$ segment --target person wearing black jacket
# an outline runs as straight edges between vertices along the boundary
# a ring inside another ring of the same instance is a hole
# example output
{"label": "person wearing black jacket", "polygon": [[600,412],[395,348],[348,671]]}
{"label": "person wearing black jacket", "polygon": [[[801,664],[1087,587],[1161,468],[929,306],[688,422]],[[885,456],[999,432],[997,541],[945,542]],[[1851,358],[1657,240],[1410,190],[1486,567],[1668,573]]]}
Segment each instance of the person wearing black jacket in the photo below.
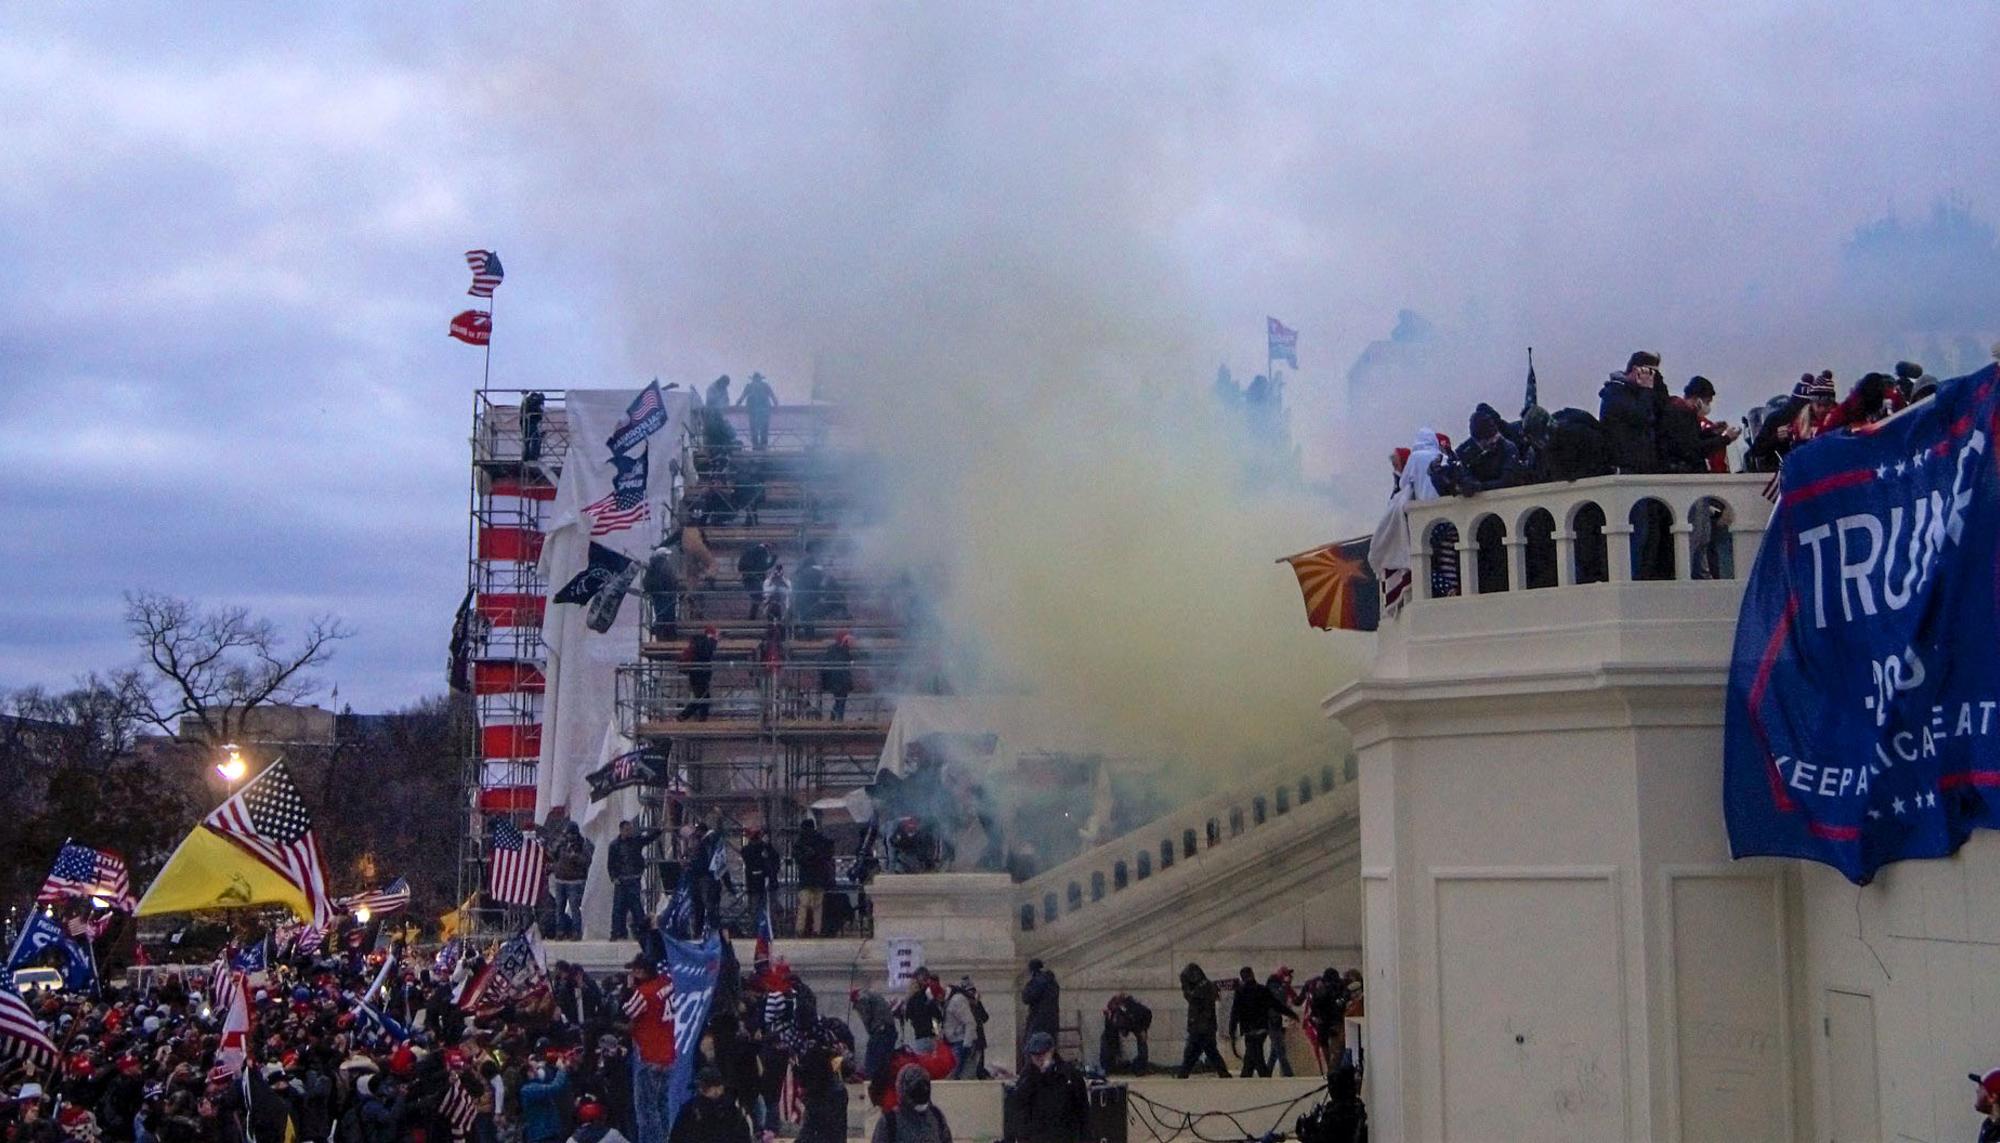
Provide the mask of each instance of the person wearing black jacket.
{"label": "person wearing black jacket", "polygon": [[1074,1066],[1056,1056],[1053,1037],[1044,1031],[1031,1034],[1023,1045],[1027,1063],[1010,1093],[1019,1132],[1009,1143],[1074,1143],[1085,1138],[1088,1124],[1088,1096],[1085,1082]]}
{"label": "person wearing black jacket", "polygon": [[651,611],[649,637],[657,643],[676,638],[676,620],[681,583],[675,567],[677,556],[664,540],[650,555],[640,583]]}
{"label": "person wearing black jacket", "polygon": [[833,841],[817,829],[816,823],[809,817],[801,821],[798,835],[793,844],[793,857],[797,868],[799,889],[796,920],[796,934],[801,937],[823,935],[826,892],[834,887],[835,878]]}
{"label": "person wearing black jacket", "polygon": [[1470,417],[1468,439],[1457,448],[1455,456],[1463,470],[1456,487],[1460,495],[1472,495],[1482,491],[1515,486],[1526,482],[1526,473],[1518,447],[1503,433],[1504,421],[1489,404],[1480,403]]}
{"label": "person wearing black jacket", "polygon": [[1213,1064],[1219,1078],[1230,1078],[1216,1041],[1217,1025],[1216,1007],[1219,997],[1219,987],[1208,978],[1198,964],[1190,962],[1180,973],[1180,985],[1188,1007],[1183,1061],[1178,1073],[1179,1078],[1186,1079],[1203,1060]]}
{"label": "person wearing black jacket", "polygon": [[723,1077],[714,1067],[704,1067],[697,1077],[697,1095],[681,1109],[670,1135],[671,1143],[750,1143],[751,1135],[749,1123],[735,1102],[726,1097]]}
{"label": "person wearing black jacket", "polygon": [[585,1035],[593,1034],[605,1020],[602,989],[580,966],[564,961],[558,961],[553,974],[553,998],[560,1015]]}
{"label": "person wearing black jacket", "polygon": [[1229,1034],[1233,1044],[1239,1035],[1243,1041],[1241,1079],[1256,1075],[1267,1079],[1273,1072],[1264,1055],[1273,1016],[1274,998],[1268,989],[1259,984],[1250,966],[1245,966],[1240,970],[1230,1011]]}
{"label": "person wearing black jacket", "polygon": [[739,853],[744,867],[745,889],[748,897],[752,924],[756,925],[769,907],[770,896],[775,889],[778,881],[781,859],[777,850],[764,835],[763,830],[753,827],[746,830],[745,841]]}
{"label": "person wearing black jacket", "polygon": [[1661,414],[1669,397],[1659,374],[1660,356],[1645,350],[1632,353],[1625,371],[1612,373],[1600,391],[1599,419],[1614,468],[1619,473],[1655,473],[1663,471],[1658,437]]}
{"label": "person wearing black jacket", "polygon": [[830,719],[837,722],[844,721],[848,699],[854,688],[854,664],[856,656],[852,634],[843,630],[823,654],[823,664],[820,671],[821,688],[832,697]]}
{"label": "person wearing black jacket", "polygon": [[759,617],[765,593],[765,581],[768,574],[776,564],[776,557],[768,545],[760,542],[751,545],[740,554],[737,561],[737,568],[743,589],[750,599],[749,619],[754,620]]}
{"label": "person wearing black jacket", "polygon": [[1283,966],[1266,980],[1265,988],[1270,993],[1272,1006],[1269,1018],[1268,1065],[1282,1076],[1291,1079],[1295,1074],[1289,1061],[1286,1047],[1284,1021],[1289,1019],[1296,1023],[1302,1018],[1290,1001],[1292,969]]}
{"label": "person wearing black jacket", "polygon": [[643,898],[642,887],[646,864],[644,850],[663,833],[660,829],[640,830],[634,820],[620,820],[617,836],[607,848],[607,871],[612,880],[614,889],[611,940],[625,940],[628,934],[628,920],[644,917],[647,912]]}
{"label": "person wearing black jacket", "polygon": [[710,712],[710,689],[713,673],[713,664],[718,646],[718,629],[711,626],[698,635],[691,637],[680,657],[689,685],[690,700],[678,714],[678,721],[686,721],[692,718],[707,722]]}
{"label": "person wearing black jacket", "polygon": [[1054,973],[1046,968],[1039,958],[1028,962],[1028,976],[1019,998],[1026,1010],[1024,1034],[1031,1038],[1037,1032],[1044,1032],[1053,1038],[1058,1034],[1060,1019],[1060,986]]}

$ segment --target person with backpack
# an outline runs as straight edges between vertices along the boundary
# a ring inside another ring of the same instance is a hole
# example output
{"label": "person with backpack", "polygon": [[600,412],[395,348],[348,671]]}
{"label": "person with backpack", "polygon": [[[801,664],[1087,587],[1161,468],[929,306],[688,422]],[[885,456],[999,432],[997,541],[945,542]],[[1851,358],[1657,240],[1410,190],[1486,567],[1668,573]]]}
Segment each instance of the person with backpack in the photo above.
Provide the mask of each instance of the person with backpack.
{"label": "person with backpack", "polygon": [[1273,1019],[1274,999],[1269,990],[1258,982],[1251,967],[1243,966],[1240,972],[1231,1006],[1229,1032],[1233,1044],[1241,1036],[1243,1040],[1241,1078],[1269,1078],[1273,1071],[1265,1056],[1265,1049]]}
{"label": "person with backpack", "polygon": [[949,1078],[955,1080],[977,1079],[982,1066],[980,1035],[983,1024],[983,1006],[979,1003],[977,990],[969,976],[963,976],[949,991],[944,1006],[943,1036],[955,1054],[955,1064]]}
{"label": "person with backpack", "polygon": [[951,1143],[952,1137],[946,1116],[931,1103],[931,1079],[920,1065],[912,1063],[904,1066],[896,1077],[896,1108],[879,1117],[871,1137],[871,1143]]}

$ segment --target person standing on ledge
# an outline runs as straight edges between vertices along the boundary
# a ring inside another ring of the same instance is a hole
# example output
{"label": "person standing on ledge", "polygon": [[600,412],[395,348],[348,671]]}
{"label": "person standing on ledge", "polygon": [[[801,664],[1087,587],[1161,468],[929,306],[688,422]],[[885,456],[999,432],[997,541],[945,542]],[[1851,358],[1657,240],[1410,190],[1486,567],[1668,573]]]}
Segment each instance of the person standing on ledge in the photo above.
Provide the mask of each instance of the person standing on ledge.
{"label": "person standing on ledge", "polygon": [[[1019,998],[1026,1009],[1024,1035],[1030,1039],[1038,1032],[1043,1032],[1053,1039],[1059,1032],[1060,998],[1060,986],[1054,973],[1046,968],[1043,960],[1033,959],[1028,962],[1028,975]],[[1027,1057],[1025,1049],[1021,1055],[1024,1068]]]}
{"label": "person standing on ledge", "polygon": [[778,403],[774,392],[761,373],[753,371],[748,382],[734,404],[748,408],[749,431],[753,450],[762,451],[768,447],[771,416]]}

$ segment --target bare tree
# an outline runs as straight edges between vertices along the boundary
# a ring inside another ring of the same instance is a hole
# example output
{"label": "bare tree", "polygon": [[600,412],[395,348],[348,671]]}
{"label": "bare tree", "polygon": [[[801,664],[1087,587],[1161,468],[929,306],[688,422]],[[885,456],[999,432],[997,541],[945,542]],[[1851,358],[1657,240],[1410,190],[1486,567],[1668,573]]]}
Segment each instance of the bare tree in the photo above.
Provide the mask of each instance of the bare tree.
{"label": "bare tree", "polygon": [[179,734],[183,721],[191,720],[209,744],[228,742],[239,738],[249,715],[259,707],[299,703],[321,685],[309,672],[331,659],[336,643],[353,635],[352,630],[330,614],[311,618],[296,648],[287,650],[274,624],[237,606],[202,610],[192,601],[154,592],[127,593],[125,619],[155,678],[141,681],[142,717],[172,736]]}

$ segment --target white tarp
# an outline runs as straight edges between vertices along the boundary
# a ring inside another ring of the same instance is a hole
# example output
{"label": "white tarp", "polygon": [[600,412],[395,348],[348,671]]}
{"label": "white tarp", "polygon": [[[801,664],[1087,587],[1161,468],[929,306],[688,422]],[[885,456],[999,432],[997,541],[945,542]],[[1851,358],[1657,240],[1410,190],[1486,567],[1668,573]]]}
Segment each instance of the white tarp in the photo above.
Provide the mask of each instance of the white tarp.
{"label": "white tarp", "polygon": [[991,766],[1009,770],[1021,756],[1034,754],[1117,755],[1117,745],[1096,740],[1031,696],[913,696],[899,696],[877,768],[901,776],[908,772],[907,745],[934,734],[972,738],[991,735],[995,741]]}
{"label": "white tarp", "polygon": [[[542,634],[548,651],[536,804],[536,820],[544,822],[555,807],[563,807],[597,846],[583,904],[586,931],[597,936],[609,932],[611,890],[603,861],[620,818],[637,816],[637,792],[628,788],[593,804],[585,776],[615,755],[620,747],[615,701],[616,668],[637,660],[642,610],[635,577],[664,530],[690,405],[687,393],[649,390],[568,390],[565,401],[571,436],[539,565],[550,592]],[[634,416],[648,417],[660,425],[643,438],[633,425]]]}

